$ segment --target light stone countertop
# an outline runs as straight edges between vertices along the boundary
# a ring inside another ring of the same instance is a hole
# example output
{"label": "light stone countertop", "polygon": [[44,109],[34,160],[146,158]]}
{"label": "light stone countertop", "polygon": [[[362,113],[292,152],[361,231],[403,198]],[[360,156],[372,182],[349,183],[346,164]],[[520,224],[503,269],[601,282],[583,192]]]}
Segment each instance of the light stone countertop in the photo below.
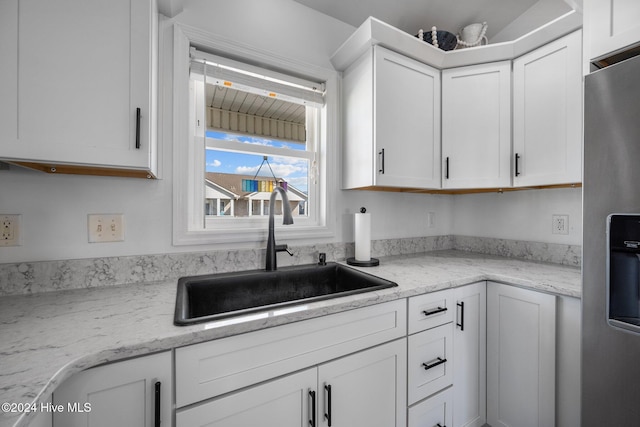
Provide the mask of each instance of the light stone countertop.
{"label": "light stone countertop", "polygon": [[[0,402],[20,403],[45,402],[59,384],[76,372],[104,363],[261,329],[347,310],[486,280],[490,280],[570,297],[581,297],[581,273],[579,268],[450,250],[380,258],[381,266],[358,269],[397,282],[399,287],[311,303],[303,310],[256,320],[239,319],[234,323],[223,320],[190,326],[173,326],[176,291],[176,281],[40,293],[26,296],[0,297]],[[26,426],[33,418],[33,413],[23,415],[0,412],[0,426]]]}

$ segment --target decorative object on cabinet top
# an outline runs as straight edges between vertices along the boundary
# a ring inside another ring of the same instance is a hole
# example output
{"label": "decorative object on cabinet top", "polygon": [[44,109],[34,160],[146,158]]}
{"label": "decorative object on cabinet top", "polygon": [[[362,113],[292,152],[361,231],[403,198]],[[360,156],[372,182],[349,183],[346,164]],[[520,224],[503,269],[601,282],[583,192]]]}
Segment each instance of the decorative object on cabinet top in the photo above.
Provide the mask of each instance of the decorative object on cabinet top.
{"label": "decorative object on cabinet top", "polygon": [[391,50],[441,70],[449,68],[506,60],[511,60],[533,50],[582,27],[582,14],[574,10],[563,15],[513,41],[484,45],[479,49],[459,49],[447,51],[425,47],[423,42],[418,41],[416,37],[375,18],[370,17],[342,44],[330,58],[332,64],[336,70],[343,71],[373,45],[381,45]]}
{"label": "decorative object on cabinet top", "polygon": [[449,51],[455,49],[458,43],[458,39],[457,36],[447,31],[442,30],[438,30],[434,25],[429,32],[425,33],[423,29],[420,29],[417,36],[419,39],[431,44],[435,47],[445,51]]}
{"label": "decorative object on cabinet top", "polygon": [[473,47],[480,46],[484,41],[484,45],[488,45],[488,40],[486,36],[486,32],[488,27],[486,22],[481,23],[476,23],[468,25],[461,29],[457,36],[457,48]]}

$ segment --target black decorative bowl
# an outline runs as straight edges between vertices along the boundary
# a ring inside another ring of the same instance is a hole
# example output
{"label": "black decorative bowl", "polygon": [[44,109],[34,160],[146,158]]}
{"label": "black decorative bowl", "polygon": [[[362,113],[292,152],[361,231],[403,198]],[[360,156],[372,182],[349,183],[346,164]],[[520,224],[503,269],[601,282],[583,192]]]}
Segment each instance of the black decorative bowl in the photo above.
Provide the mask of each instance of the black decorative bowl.
{"label": "black decorative bowl", "polygon": [[[437,33],[438,47],[443,50],[447,51],[455,49],[457,45],[457,36],[454,34],[447,31],[441,30],[437,30],[436,33]],[[428,43],[432,44],[432,31],[423,31],[423,40]],[[415,36],[418,37],[418,35]]]}

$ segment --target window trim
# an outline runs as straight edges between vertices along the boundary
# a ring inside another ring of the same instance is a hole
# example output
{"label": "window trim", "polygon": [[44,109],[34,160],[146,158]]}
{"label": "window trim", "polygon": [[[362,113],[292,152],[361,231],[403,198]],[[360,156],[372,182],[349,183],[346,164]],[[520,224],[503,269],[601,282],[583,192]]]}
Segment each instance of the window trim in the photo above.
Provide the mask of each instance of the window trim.
{"label": "window trim", "polygon": [[309,225],[278,227],[278,238],[285,240],[315,241],[334,237],[336,228],[335,203],[337,193],[339,116],[339,76],[336,71],[300,62],[217,36],[183,24],[173,23],[173,217],[173,246],[187,245],[252,244],[256,247],[263,247],[267,236],[266,218],[264,227],[249,229],[227,229],[215,230],[199,228],[190,213],[202,208],[189,192],[193,186],[194,174],[189,171],[201,170],[204,178],[204,162],[198,166],[193,144],[189,143],[194,135],[188,119],[194,111],[189,101],[189,81],[190,47],[196,46],[212,52],[234,52],[235,56],[244,58],[249,62],[263,64],[269,68],[289,70],[294,75],[306,76],[326,82],[325,107],[321,110],[322,120],[325,131],[321,133],[319,142],[325,148],[320,150],[318,162],[322,179],[318,181],[319,202],[322,206],[318,213],[317,225]]}

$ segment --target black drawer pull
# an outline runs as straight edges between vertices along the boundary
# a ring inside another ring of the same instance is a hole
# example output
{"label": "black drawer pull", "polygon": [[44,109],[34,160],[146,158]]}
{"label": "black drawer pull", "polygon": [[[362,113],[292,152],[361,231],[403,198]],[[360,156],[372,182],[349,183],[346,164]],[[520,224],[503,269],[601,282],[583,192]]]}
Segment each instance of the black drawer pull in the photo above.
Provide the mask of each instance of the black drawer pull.
{"label": "black drawer pull", "polygon": [[460,331],[464,331],[464,302],[460,302],[456,305],[461,308],[460,309],[461,314],[460,315],[460,323],[457,323],[456,321],[456,326],[460,327]]}
{"label": "black drawer pull", "polygon": [[443,359],[439,357],[437,357],[437,361],[434,362],[430,364],[424,363],[422,364],[425,370],[428,370],[445,363],[447,362],[447,358]]}
{"label": "black drawer pull", "polygon": [[331,413],[331,385],[329,385],[325,384],[324,388],[327,393],[327,411],[324,415],[324,417],[327,421],[328,423],[328,427],[332,427],[332,422],[331,418],[332,414]]}
{"label": "black drawer pull", "polygon": [[140,134],[141,132],[140,124],[141,120],[141,110],[140,108],[136,108],[136,125],[135,144],[135,148],[140,150],[141,146]]}
{"label": "black drawer pull", "polygon": [[309,397],[311,398],[312,406],[311,410],[312,412],[311,416],[311,420],[309,420],[309,423],[311,427],[316,427],[316,392],[312,390],[309,390]]}
{"label": "black drawer pull", "polygon": [[155,400],[154,398],[155,403],[154,412],[155,412],[154,425],[156,427],[160,427],[161,423],[161,382],[157,381],[155,384]]}
{"label": "black drawer pull", "polygon": [[424,310],[423,313],[426,316],[428,316],[444,312],[448,311],[446,307],[437,307],[437,308],[430,310]]}

